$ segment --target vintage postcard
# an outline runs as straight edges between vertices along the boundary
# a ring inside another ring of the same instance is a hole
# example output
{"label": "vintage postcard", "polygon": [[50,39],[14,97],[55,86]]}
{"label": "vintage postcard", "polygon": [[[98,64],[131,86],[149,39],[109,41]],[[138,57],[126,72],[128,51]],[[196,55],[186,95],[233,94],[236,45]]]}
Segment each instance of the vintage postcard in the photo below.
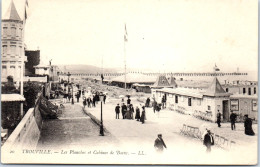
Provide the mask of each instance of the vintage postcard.
{"label": "vintage postcard", "polygon": [[5,164],[91,164],[204,165],[254,165],[258,163],[258,0],[52,0],[2,0],[1,37],[1,162]]}

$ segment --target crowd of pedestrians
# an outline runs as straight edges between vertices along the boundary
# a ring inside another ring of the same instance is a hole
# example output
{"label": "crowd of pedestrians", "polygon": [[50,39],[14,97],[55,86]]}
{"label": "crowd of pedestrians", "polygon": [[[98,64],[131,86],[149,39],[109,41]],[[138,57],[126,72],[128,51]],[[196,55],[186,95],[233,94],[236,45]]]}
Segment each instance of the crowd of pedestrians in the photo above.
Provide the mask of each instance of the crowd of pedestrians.
{"label": "crowd of pedestrians", "polygon": [[[124,103],[122,99],[122,101],[121,107],[120,104],[117,104],[116,108],[115,106],[116,119],[120,119],[119,116],[121,111],[121,118],[124,119],[130,119],[142,122],[142,124],[144,124],[146,119],[145,106],[142,106],[140,103],[140,109],[139,106],[136,106],[135,109],[132,103],[131,105],[131,101],[130,97],[128,97],[127,102],[127,104]],[[141,107],[142,113],[140,110]]]}
{"label": "crowd of pedestrians", "polygon": [[91,91],[89,90],[85,93],[87,94],[83,96],[83,103],[84,109],[87,105],[88,108],[95,107],[96,107],[96,106],[100,100],[100,95],[101,93],[104,97],[103,98],[103,102],[105,105],[106,99],[106,94],[104,94],[104,96],[102,92],[95,91]]}

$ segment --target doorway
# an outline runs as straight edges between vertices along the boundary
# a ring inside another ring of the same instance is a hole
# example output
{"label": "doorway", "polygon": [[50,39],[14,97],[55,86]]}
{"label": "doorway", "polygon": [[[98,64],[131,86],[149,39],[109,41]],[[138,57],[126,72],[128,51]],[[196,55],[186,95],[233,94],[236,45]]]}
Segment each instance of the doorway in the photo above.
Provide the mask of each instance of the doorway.
{"label": "doorway", "polygon": [[229,121],[229,111],[228,100],[223,100],[222,104],[223,108],[223,121],[225,122]]}

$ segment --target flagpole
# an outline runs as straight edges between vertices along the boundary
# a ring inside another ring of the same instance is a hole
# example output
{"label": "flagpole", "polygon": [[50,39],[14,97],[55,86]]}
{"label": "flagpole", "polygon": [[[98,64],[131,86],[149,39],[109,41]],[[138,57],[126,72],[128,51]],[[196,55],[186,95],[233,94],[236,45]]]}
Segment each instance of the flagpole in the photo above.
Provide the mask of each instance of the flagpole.
{"label": "flagpole", "polygon": [[126,29],[126,25],[125,23],[125,28],[124,41],[124,64],[125,66],[124,71],[125,75],[124,79],[125,83],[124,86],[126,91],[126,42],[127,38],[126,33],[127,35]]}
{"label": "flagpole", "polygon": [[[21,57],[22,61],[21,65],[20,78],[21,85],[20,83],[20,92],[21,96],[24,96],[23,93],[24,90],[23,89],[24,70],[25,52],[24,48],[25,48],[24,40],[25,28],[25,24],[27,17],[26,8],[26,4],[28,7],[28,1],[26,0],[25,9],[23,24],[22,40],[23,47],[23,51]],[[21,103],[21,116],[23,117],[24,114],[23,109],[23,103]]]}
{"label": "flagpole", "polygon": [[125,43],[125,39],[124,41],[124,62],[125,66],[124,70],[125,76],[124,80],[125,82],[124,86],[126,90],[126,52]]}

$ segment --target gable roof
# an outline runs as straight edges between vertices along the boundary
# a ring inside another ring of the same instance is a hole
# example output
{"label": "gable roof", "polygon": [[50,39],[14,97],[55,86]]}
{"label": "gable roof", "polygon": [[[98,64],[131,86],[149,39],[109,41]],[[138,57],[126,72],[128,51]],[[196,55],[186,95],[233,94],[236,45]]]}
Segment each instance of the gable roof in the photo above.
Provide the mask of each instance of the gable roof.
{"label": "gable roof", "polygon": [[170,87],[171,86],[175,88],[178,86],[176,82],[175,83],[175,79],[172,75],[169,80]]}
{"label": "gable roof", "polygon": [[[151,84],[155,82],[155,77],[142,74],[138,73],[127,73],[126,76],[126,83],[149,83]],[[125,81],[125,75],[122,75],[111,79],[111,81],[117,82],[121,82],[124,83]]]}
{"label": "gable roof", "polygon": [[3,18],[3,20],[14,20],[21,21],[21,20],[14,4],[13,0],[12,0],[10,5]]}
{"label": "gable roof", "polygon": [[190,97],[203,98],[203,95],[199,89],[183,88],[174,88],[176,89],[168,88],[163,88],[161,89],[156,89],[156,91],[161,92],[170,93],[178,95],[186,96]]}
{"label": "gable roof", "polygon": [[204,95],[211,96],[230,96],[231,94],[226,92],[221,85],[217,78],[218,77],[215,77],[212,82],[210,86],[207,88],[205,93],[204,94]]}
{"label": "gable roof", "polygon": [[156,80],[155,83],[150,87],[157,88],[170,87],[170,85],[166,77],[167,76],[162,75],[159,75]]}

